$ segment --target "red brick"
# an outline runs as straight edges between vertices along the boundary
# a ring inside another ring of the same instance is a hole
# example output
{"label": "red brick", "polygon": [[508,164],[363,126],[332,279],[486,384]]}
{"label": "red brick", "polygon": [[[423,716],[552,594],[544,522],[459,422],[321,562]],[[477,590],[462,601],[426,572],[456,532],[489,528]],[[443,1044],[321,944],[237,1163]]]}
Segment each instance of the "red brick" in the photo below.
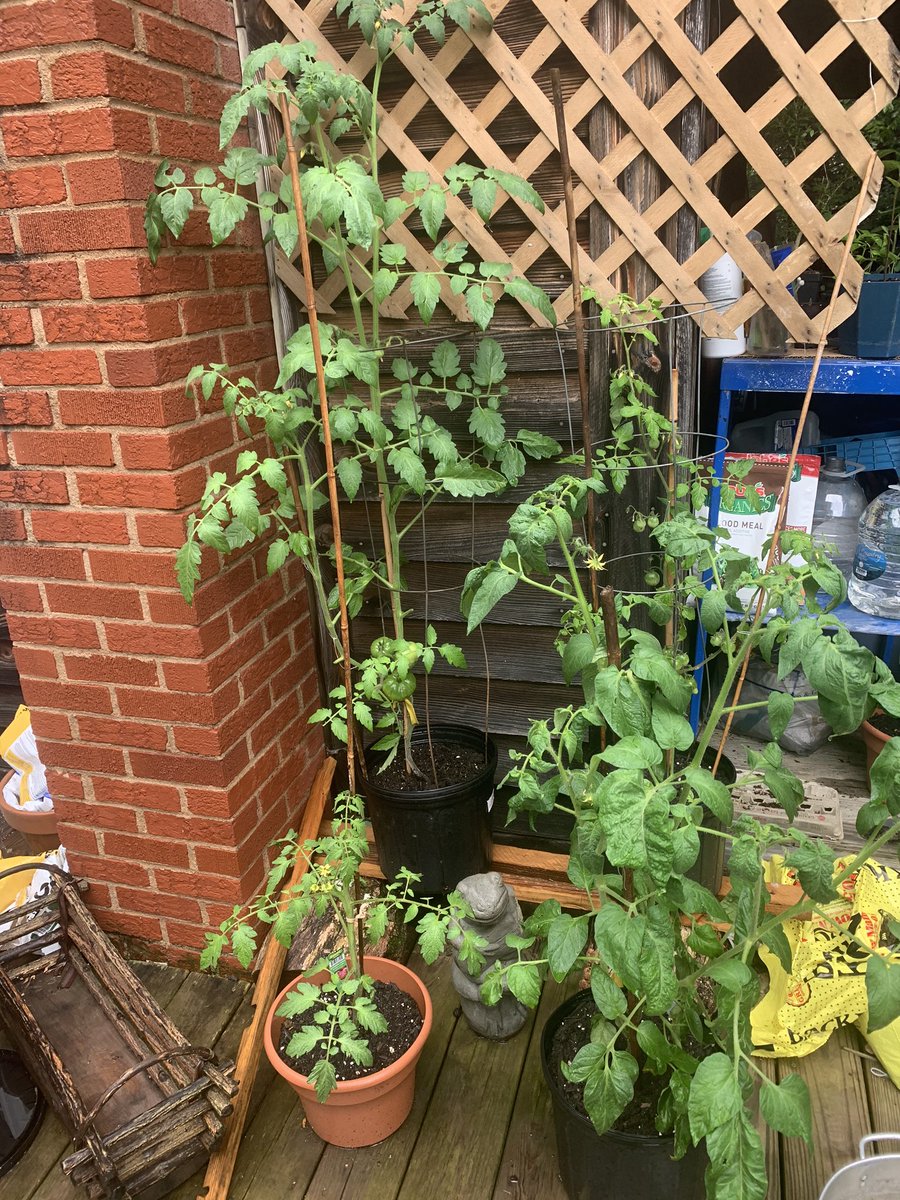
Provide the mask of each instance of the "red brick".
{"label": "red brick", "polygon": [[230,45],[221,45],[220,50],[221,74],[223,78],[238,83],[241,79],[241,60],[236,48]]}
{"label": "red brick", "polygon": [[180,0],[179,12],[182,18],[195,24],[219,33],[233,40],[235,36],[235,31],[233,11],[226,0]]}
{"label": "red brick", "polygon": [[0,177],[0,203],[9,208],[52,205],[66,200],[66,187],[61,169],[56,166],[35,166],[21,168],[5,172]]}
{"label": "red brick", "polygon": [[66,653],[64,657],[67,675],[69,679],[120,683],[152,687],[158,685],[158,673],[156,664],[125,656],[111,655],[94,655],[80,656]]}
{"label": "red brick", "polygon": [[285,662],[289,655],[289,641],[286,635],[270,645],[241,671],[239,678],[245,696],[252,696],[265,684],[269,681],[279,667]]}
{"label": "red brick", "polygon": [[[160,154],[176,159],[204,163],[217,160],[221,152],[218,147],[219,139],[217,123],[201,123],[198,118],[183,120],[160,116],[156,120]],[[180,240],[184,244],[207,244],[209,240],[208,227],[197,218]],[[237,240],[236,235],[232,233],[229,242]]]}
{"label": "red brick", "polygon": [[5,60],[3,72],[0,76],[0,107],[9,107],[20,105],[37,104],[41,99],[41,83],[37,60],[32,59]]}
{"label": "red brick", "polygon": [[185,395],[183,387],[171,387],[157,390],[120,388],[114,391],[85,390],[81,391],[60,391],[58,399],[59,413],[64,425],[102,425],[150,427],[162,427],[193,419],[195,415],[194,401]]}
{"label": "red brick", "polygon": [[148,835],[188,843],[192,842],[207,843],[214,845],[229,845],[233,843],[231,821],[212,820],[196,816],[183,816],[175,814],[149,812],[145,814]]}
{"label": "red brick", "polygon": [[174,300],[135,304],[73,305],[61,307],[47,307],[42,310],[43,323],[48,342],[64,342],[154,341],[176,336],[180,333],[177,306]]}
{"label": "red brick", "polygon": [[239,293],[229,295],[218,292],[208,297],[200,297],[182,301],[180,306],[184,330],[187,334],[203,332],[210,330],[244,325],[246,320],[243,295]]}
{"label": "red brick", "polygon": [[176,947],[183,947],[191,952],[179,961],[192,963],[196,961],[197,953],[202,950],[206,943],[206,930],[201,926],[195,923],[186,924],[169,918],[166,922],[167,935],[170,944]]}
{"label": "red brick", "polygon": [[233,807],[229,796],[229,792],[218,789],[195,789],[189,788],[184,790],[188,811],[199,816],[228,819],[233,815]]}
{"label": "red brick", "polygon": [[[200,658],[206,651],[207,630],[211,639],[213,631],[208,626],[201,630],[197,628],[157,627],[150,624],[134,625],[116,622],[106,624],[107,642],[111,650],[123,653],[132,653],[164,656],[168,655],[189,658]],[[217,648],[228,637],[227,621],[224,630],[217,631],[214,642]],[[125,682],[141,682],[134,680]]]}
{"label": "red brick", "polygon": [[158,863],[181,868],[188,867],[188,854],[185,846],[174,843],[136,835],[110,833],[104,836],[104,849],[106,854],[115,857],[129,859],[139,862]]}
{"label": "red brick", "polygon": [[43,741],[41,747],[41,756],[46,765],[91,772],[122,773],[125,767],[124,755],[120,749],[94,746],[75,742],[55,742]]}
{"label": "red brick", "polygon": [[51,616],[24,616],[8,612],[9,629],[14,642],[20,641],[53,646],[91,649],[99,647],[99,639],[94,622]]}
{"label": "red brick", "polygon": [[[231,743],[230,739],[226,741],[225,737],[220,729],[194,726],[176,727],[174,734],[175,745],[178,750],[187,753],[210,757],[218,757]],[[244,705],[233,716],[239,716],[244,711]]]}
{"label": "red brick", "polygon": [[254,284],[265,284],[267,280],[265,259],[263,255],[237,252],[232,250],[220,251],[212,258],[212,268],[214,284],[217,288],[244,287]]}
{"label": "red brick", "polygon": [[92,204],[114,200],[144,199],[151,189],[154,170],[153,163],[116,154],[97,158],[75,160],[67,163],[65,169],[72,201],[76,205]]}
{"label": "red brick", "polygon": [[5,386],[18,386],[31,387],[97,383],[101,380],[96,351],[90,350],[59,350],[6,351],[4,355],[3,378]]}
{"label": "red brick", "polygon": [[114,461],[111,436],[105,433],[67,431],[63,432],[50,431],[32,432],[18,431],[12,434],[12,442],[18,461],[23,464],[58,466],[112,465]]}
{"label": "red brick", "polygon": [[136,814],[133,809],[96,803],[80,803],[76,801],[67,801],[64,807],[65,819],[88,825],[94,825],[101,829],[135,834],[138,830]]}
{"label": "red brick", "polygon": [[[113,110],[105,105],[71,111],[58,110],[11,116],[0,119],[0,130],[3,136],[7,154],[10,158],[43,157],[120,149],[149,150],[149,136],[146,145],[124,145],[117,141],[117,126],[121,128],[122,120],[115,120]],[[138,114],[130,114],[126,125],[133,125],[133,118]]]}
{"label": "red brick", "polygon": [[25,3],[6,7],[0,42],[0,52],[66,43],[100,37],[116,45],[131,47],[134,43],[134,33],[131,18],[127,7],[112,0],[41,0],[37,3]]}
{"label": "red brick", "polygon": [[14,237],[10,218],[5,216],[0,216],[0,254],[11,255],[17,252],[16,242]]}
{"label": "red brick", "polygon": [[57,679],[59,674],[55,658],[52,652],[48,650],[41,650],[19,645],[14,647],[14,655],[17,668],[20,674],[33,676],[46,679]]}
{"label": "red brick", "polygon": [[219,120],[225,103],[233,93],[233,88],[226,85],[215,84],[206,80],[190,79],[189,84],[191,111],[200,116],[213,120]]}
{"label": "red brick", "polygon": [[225,333],[222,338],[223,352],[223,359],[232,364],[254,361],[270,356],[273,352],[273,336],[271,326],[264,326],[245,330],[239,333]]}
{"label": "red brick", "polygon": [[161,434],[120,435],[119,442],[123,466],[130,470],[173,470],[201,460],[233,444],[233,433],[230,419],[223,416],[199,423],[189,429]]}
{"label": "red brick", "polygon": [[117,514],[88,512],[82,509],[69,509],[63,512],[52,512],[36,509],[32,513],[32,530],[37,541],[72,543],[128,544],[129,538],[125,517]]}
{"label": "red brick", "polygon": [[193,606],[189,608],[178,594],[147,593],[151,618],[159,623],[172,624],[186,624],[205,620],[228,604],[237,596],[254,586],[255,580],[252,564],[246,557],[230,563],[219,575],[200,586],[195,593]]}
{"label": "red brick", "polygon": [[[170,474],[134,473],[77,473],[76,478],[80,500],[83,504],[100,507],[177,509],[193,503],[199,498],[205,475],[201,467]],[[154,578],[143,582],[161,582]]]}
{"label": "red brick", "polygon": [[164,750],[167,744],[167,733],[164,726],[150,724],[146,722],[127,721],[81,716],[78,720],[79,735],[82,740],[94,743],[104,743],[119,746],[156,750]]}
{"label": "red brick", "polygon": [[237,903],[241,898],[239,892],[239,882],[235,879],[218,875],[178,872],[162,868],[157,868],[155,875],[159,889],[171,894],[194,896],[200,899],[210,899]]}
{"label": "red brick", "polygon": [[99,777],[93,781],[95,798],[104,803],[121,804],[137,809],[151,809],[155,811],[179,811],[181,804],[178,790],[173,787],[129,778],[117,779]]}
{"label": "red brick", "polygon": [[[179,548],[185,540],[185,520],[181,514],[137,513],[135,519],[138,540],[141,545],[151,547],[166,547]],[[185,605],[185,613],[190,612]]]}
{"label": "red brick", "polygon": [[120,712],[126,716],[167,721],[213,723],[240,702],[239,690],[235,682],[232,690],[226,689],[223,694],[212,696],[205,694],[189,694],[167,691],[116,687],[116,694]]}
{"label": "red brick", "polygon": [[[110,714],[112,708],[108,689],[97,687],[85,686],[41,680],[32,680],[23,676],[21,683],[26,702],[30,707],[45,706],[58,709],[64,707],[75,712],[82,711]],[[52,761],[48,759],[48,765],[55,765]]]}
{"label": "red brick", "polygon": [[23,547],[5,548],[0,545],[0,573],[14,577],[31,577],[57,579],[85,579],[85,574],[83,553],[79,550],[44,547]]}
{"label": "red brick", "polygon": [[30,309],[24,307],[0,309],[0,344],[9,346],[16,345],[30,345],[34,340]]}
{"label": "red brick", "polygon": [[162,937],[162,927],[160,921],[152,917],[104,909],[100,909],[97,914],[101,926],[105,931],[156,944],[160,942]]}
{"label": "red brick", "polygon": [[0,579],[0,600],[7,611],[22,612],[43,612],[43,602],[39,586],[34,583],[23,583]]}
{"label": "red brick", "polygon": [[96,832],[92,829],[64,823],[60,820],[60,836],[66,848],[71,870],[80,875],[77,856],[81,854],[97,855],[100,851]]}
{"label": "red brick", "polygon": [[129,387],[158,385],[184,379],[195,364],[202,362],[221,361],[219,339],[206,337],[193,340],[188,339],[162,346],[106,351],[105,357],[110,383],[114,386]]}
{"label": "red brick", "polygon": [[9,471],[0,472],[0,501],[22,503],[66,504],[69,499],[66,479],[61,472],[36,472],[17,469]]}
{"label": "red brick", "polygon": [[216,48],[214,40],[208,35],[191,31],[184,26],[149,15],[142,15],[141,20],[148,54],[153,57],[207,74],[214,74],[216,67]]}
{"label": "red brick", "polygon": [[195,854],[198,870],[205,875],[226,875],[235,876],[239,875],[242,864],[237,852],[230,848],[197,846]]}
{"label": "red brick", "polygon": [[88,261],[86,267],[90,294],[97,298],[109,298],[148,295],[169,292],[181,293],[186,291],[205,290],[208,286],[207,257],[198,255],[179,254],[162,254],[155,266],[151,266],[146,256],[131,256]]}
{"label": "red brick", "polygon": [[152,554],[145,552],[111,551],[89,550],[88,554],[93,578],[109,582],[120,583],[170,585],[175,586],[174,565],[174,556],[170,554]]}
{"label": "red brick", "polygon": [[156,110],[185,112],[184,86],[178,73],[159,69],[144,62],[139,62],[116,53],[95,50],[61,56],[52,64],[51,75],[54,100],[81,99],[91,97],[111,97]]}
{"label": "red brick", "polygon": [[[143,612],[139,596],[133,589],[108,587],[92,583],[84,586],[49,583],[45,584],[49,609],[54,613],[107,616],[123,619],[141,619]],[[37,513],[32,514],[33,527]]]}
{"label": "red brick", "polygon": [[221,786],[226,779],[232,778],[242,767],[238,765],[243,758],[246,766],[247,750],[245,746],[241,745],[232,749],[222,761],[201,760],[185,755],[168,754],[160,755],[136,751],[130,754],[133,772],[138,776],[178,783]]}
{"label": "red brick", "polygon": [[16,392],[8,391],[0,395],[0,425],[26,425],[43,426],[53,423],[48,396],[45,392]]}
{"label": "red brick", "polygon": [[107,880],[114,884],[123,883],[133,887],[151,887],[149,871],[138,862],[127,862],[110,858],[93,858],[84,854],[79,854],[79,862],[78,875],[91,880]]}
{"label": "red brick", "polygon": [[140,913],[157,914],[165,918],[173,918],[186,922],[193,922],[196,928],[203,929],[204,925],[199,904],[195,901],[181,896],[168,895],[158,890],[149,891],[120,887],[117,891],[118,904],[124,909]]}
{"label": "red brick", "polygon": [[32,727],[36,737],[40,740],[47,739],[54,739],[65,740],[71,737],[71,722],[67,713],[56,713],[38,709],[31,713],[31,719]]}
{"label": "red brick", "polygon": [[0,302],[25,301],[32,304],[46,300],[81,298],[81,288],[75,262],[54,260],[49,262],[15,262],[0,266]]}
{"label": "red brick", "polygon": [[0,541],[24,541],[27,535],[23,513],[19,511],[7,510],[0,510]]}
{"label": "red brick", "polygon": [[[110,207],[61,211],[51,210],[35,213],[23,213],[18,217],[22,251],[37,254],[142,247],[146,245],[141,207],[120,205]],[[96,382],[95,378],[58,381],[64,383]]]}

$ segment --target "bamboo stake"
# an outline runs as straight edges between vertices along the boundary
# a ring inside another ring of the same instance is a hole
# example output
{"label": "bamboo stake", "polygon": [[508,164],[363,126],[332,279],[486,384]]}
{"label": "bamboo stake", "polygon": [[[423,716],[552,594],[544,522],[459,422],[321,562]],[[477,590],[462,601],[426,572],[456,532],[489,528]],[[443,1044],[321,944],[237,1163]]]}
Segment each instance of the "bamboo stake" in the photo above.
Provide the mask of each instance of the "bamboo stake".
{"label": "bamboo stake", "polygon": [[305,279],[307,316],[310,328],[322,424],[331,518],[335,550],[335,562],[340,615],[344,684],[346,703],[348,784],[351,792],[356,792],[353,699],[349,629],[345,584],[339,506],[327,395],[321,350],[315,292],[300,182],[298,160],[292,134],[287,95],[281,94],[280,107],[285,136],[287,157],[291,180],[303,274]]}
{"label": "bamboo stake", "polygon": [[[259,971],[253,995],[253,1018],[242,1037],[236,1060],[235,1073],[239,1088],[231,1114],[226,1120],[223,1137],[211,1155],[199,1196],[209,1200],[226,1200],[245,1124],[262,1048],[264,1025],[278,989],[287,951],[270,933],[265,942],[260,957]],[[316,775],[309,794],[299,833],[300,843],[317,837],[335,768],[335,759],[326,758]],[[307,861],[299,854],[289,881],[282,892],[281,907],[285,906],[292,891],[307,869]]]}
{"label": "bamboo stake", "polygon": [[[792,476],[826,343],[827,334],[849,260],[853,242],[878,156],[874,151],[864,177],[844,246],[829,304],[823,321],[809,380],[798,420],[782,493],[765,569],[766,574],[771,569],[778,551],[779,541],[786,517]],[[734,709],[739,703],[749,666],[749,654],[744,660],[713,765],[712,774],[716,775],[734,720]],[[765,597],[764,590],[759,596],[751,632],[756,629],[762,620]]]}
{"label": "bamboo stake", "polygon": [[[584,456],[584,478],[592,479],[592,442],[582,294],[579,266],[579,255],[572,175],[560,75],[558,68],[553,68],[550,72],[564,191],[574,309],[574,322]],[[589,489],[587,497],[587,541],[596,556],[596,530],[595,493]],[[596,612],[599,606],[597,571],[593,566],[589,570],[592,606]]]}

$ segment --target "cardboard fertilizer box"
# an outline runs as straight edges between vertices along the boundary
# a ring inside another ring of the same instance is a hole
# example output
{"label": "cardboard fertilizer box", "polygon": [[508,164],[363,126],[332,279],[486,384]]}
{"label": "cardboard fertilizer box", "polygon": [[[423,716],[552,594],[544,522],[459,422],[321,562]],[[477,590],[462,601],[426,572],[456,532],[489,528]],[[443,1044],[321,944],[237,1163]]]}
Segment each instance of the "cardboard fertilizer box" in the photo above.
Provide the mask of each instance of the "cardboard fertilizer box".
{"label": "cardboard fertilizer box", "polygon": [[[789,455],[756,453],[747,454],[729,453],[726,457],[726,479],[723,483],[718,525],[730,533],[728,544],[757,559],[762,570],[767,559],[763,547],[773,533],[784,484],[785,473],[789,459]],[[819,476],[820,460],[817,456],[797,455],[791,483],[785,525],[785,529],[811,532]],[[728,464],[751,460],[755,463],[743,478],[728,480]],[[753,588],[744,588],[739,595],[748,602],[753,596]]]}

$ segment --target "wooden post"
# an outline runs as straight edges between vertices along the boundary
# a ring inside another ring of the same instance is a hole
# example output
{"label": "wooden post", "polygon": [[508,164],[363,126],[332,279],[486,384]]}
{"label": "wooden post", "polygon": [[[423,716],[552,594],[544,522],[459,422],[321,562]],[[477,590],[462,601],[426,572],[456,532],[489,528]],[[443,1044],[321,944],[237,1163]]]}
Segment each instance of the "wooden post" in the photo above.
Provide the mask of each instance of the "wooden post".
{"label": "wooden post", "polygon": [[[242,1036],[234,1073],[240,1087],[231,1114],[227,1120],[223,1137],[211,1156],[199,1196],[209,1200],[226,1200],[247,1116],[263,1043],[263,1034],[266,1018],[277,993],[288,948],[281,945],[270,932],[262,948],[257,980],[253,995],[253,1018]],[[326,758],[315,777],[304,812],[299,834],[300,843],[317,837],[335,768],[335,759]],[[282,908],[286,905],[291,892],[307,869],[306,860],[299,854],[293,872],[282,893]]]}

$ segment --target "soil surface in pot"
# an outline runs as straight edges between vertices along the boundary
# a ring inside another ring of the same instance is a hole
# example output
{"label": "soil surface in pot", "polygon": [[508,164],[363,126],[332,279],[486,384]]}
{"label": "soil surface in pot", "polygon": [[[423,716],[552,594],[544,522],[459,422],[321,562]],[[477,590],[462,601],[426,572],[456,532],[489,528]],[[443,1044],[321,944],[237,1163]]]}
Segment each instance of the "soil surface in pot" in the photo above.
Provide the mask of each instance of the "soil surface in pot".
{"label": "soil surface in pot", "polygon": [[[554,1035],[551,1047],[550,1066],[564,1096],[581,1115],[587,1117],[583,1102],[584,1083],[572,1083],[562,1074],[561,1063],[569,1063],[581,1048],[589,1043],[592,1019],[597,1011],[590,992],[585,990],[583,1004],[579,1004],[566,1017]],[[660,1136],[655,1125],[655,1116],[660,1096],[667,1082],[666,1077],[655,1076],[643,1070],[637,1077],[633,1098],[613,1127],[618,1132],[648,1136]]]}
{"label": "soil surface in pot", "polygon": [[[465,783],[474,778],[485,764],[485,755],[465,745],[434,742],[434,766],[439,788]],[[433,767],[427,741],[414,746],[414,756],[416,764],[423,773],[424,778],[406,772],[401,749],[392,763],[385,771],[375,773],[372,778],[380,787],[399,792],[431,790],[435,787]]]}
{"label": "soil surface in pot", "polygon": [[[389,1066],[406,1052],[415,1040],[423,1025],[423,1019],[412,997],[392,983],[376,981],[372,995],[376,1007],[388,1023],[387,1031],[368,1035],[368,1043],[373,1059],[371,1066],[361,1066],[345,1055],[339,1054],[331,1058],[338,1082],[365,1077]],[[290,1068],[300,1074],[307,1075],[322,1056],[318,1046],[299,1058],[288,1057],[286,1048],[292,1036],[306,1025],[314,1023],[315,1014],[324,1005],[315,1005],[300,1016],[283,1019],[278,1046],[279,1055]]]}
{"label": "soil surface in pot", "polygon": [[895,737],[900,736],[900,718],[882,712],[873,715],[868,718],[868,722],[881,732],[885,734],[889,737]]}

